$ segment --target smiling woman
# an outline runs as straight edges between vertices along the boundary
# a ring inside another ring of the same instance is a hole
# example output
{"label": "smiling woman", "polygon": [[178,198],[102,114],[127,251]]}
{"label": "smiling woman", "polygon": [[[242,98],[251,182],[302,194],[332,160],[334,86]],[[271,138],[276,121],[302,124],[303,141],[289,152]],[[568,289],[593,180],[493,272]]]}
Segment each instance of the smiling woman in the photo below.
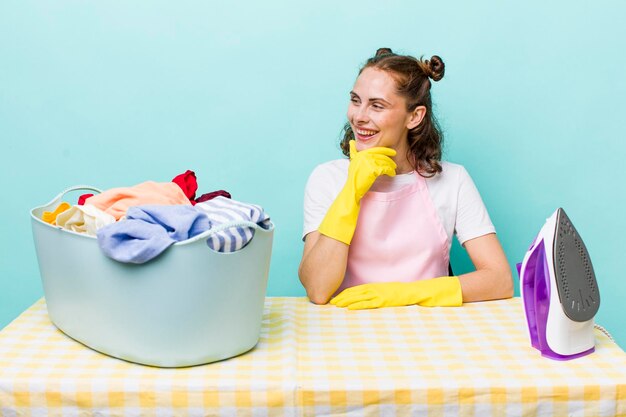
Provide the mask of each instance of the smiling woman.
{"label": "smiling woman", "polygon": [[440,57],[434,56],[429,60],[419,60],[412,57],[393,54],[389,48],[380,48],[374,57],[369,59],[360,72],[353,89],[350,93],[351,103],[348,109],[348,120],[341,146],[345,155],[349,157],[349,141],[357,138],[357,150],[378,146],[392,147],[399,153],[401,162],[399,174],[415,169],[430,176],[442,170],[440,166],[442,138],[438,124],[432,112],[432,102],[430,92],[430,78],[437,82],[444,77],[445,66]]}
{"label": "smiling woman", "polygon": [[[429,60],[394,54],[389,48],[381,48],[361,69],[351,92],[344,137],[341,142],[343,153],[350,158],[331,161],[317,167],[311,175],[305,190],[304,222],[304,251],[299,270],[300,279],[311,301],[318,304],[327,303],[333,294],[332,304],[353,309],[418,304],[428,306],[458,306],[466,302],[512,297],[513,289],[509,266],[483,202],[467,171],[459,165],[441,161],[442,136],[432,113],[431,80],[438,81],[443,78],[445,67],[441,58],[434,56]],[[470,255],[476,271],[456,277],[448,274],[451,242],[454,233]]]}

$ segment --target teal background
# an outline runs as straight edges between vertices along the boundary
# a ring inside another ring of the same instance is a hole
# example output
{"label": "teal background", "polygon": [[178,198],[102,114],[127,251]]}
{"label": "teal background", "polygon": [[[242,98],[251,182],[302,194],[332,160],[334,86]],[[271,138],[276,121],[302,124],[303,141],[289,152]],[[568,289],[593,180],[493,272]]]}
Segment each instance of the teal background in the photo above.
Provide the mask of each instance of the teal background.
{"label": "teal background", "polygon": [[[626,5],[620,1],[572,2],[515,2],[315,1],[223,2],[23,1],[0,2],[0,120],[2,212],[0,240],[0,329],[43,295],[29,224],[28,209],[45,202],[69,185],[84,183],[104,188],[134,184],[148,179],[166,181],[189,168],[196,171],[201,193],[226,188],[239,200],[262,204],[277,224],[268,295],[304,296],[296,273],[302,250],[301,236],[303,187],[311,170],[321,162],[340,157],[337,144],[345,116],[349,92],[360,65],[381,46],[412,55],[440,55],[446,63],[446,76],[431,90],[446,137],[445,159],[465,165],[481,192],[513,269],[546,219],[559,205],[566,209],[590,251],[603,298],[597,322],[607,327],[621,345],[626,346],[624,295],[624,185],[626,66]],[[472,264],[457,244],[452,251],[455,273],[468,272]]]}

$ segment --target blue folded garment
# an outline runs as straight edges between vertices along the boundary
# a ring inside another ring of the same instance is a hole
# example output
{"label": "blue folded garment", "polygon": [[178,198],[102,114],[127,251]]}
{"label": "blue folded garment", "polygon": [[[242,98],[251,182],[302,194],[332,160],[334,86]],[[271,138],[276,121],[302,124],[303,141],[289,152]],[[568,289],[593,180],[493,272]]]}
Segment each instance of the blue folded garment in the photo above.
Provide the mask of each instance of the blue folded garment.
{"label": "blue folded garment", "polygon": [[[98,229],[97,234],[99,246],[105,255],[120,262],[142,264],[156,257],[176,242],[187,240],[219,225],[223,225],[227,228],[210,235],[207,240],[207,246],[218,252],[234,252],[246,246],[254,236],[254,228],[239,224],[243,221],[252,222],[267,230],[271,227],[269,218],[261,207],[221,197],[217,197],[212,200],[191,206],[183,205],[149,205],[128,208],[125,219]],[[228,224],[234,225],[228,229]]]}
{"label": "blue folded garment", "polygon": [[211,222],[206,215],[192,206],[180,205],[146,205],[148,206],[130,207],[127,212],[125,219],[106,226],[98,230],[97,235],[99,246],[105,255],[120,262],[140,264],[148,261],[159,255],[175,242],[189,239],[211,228]]}

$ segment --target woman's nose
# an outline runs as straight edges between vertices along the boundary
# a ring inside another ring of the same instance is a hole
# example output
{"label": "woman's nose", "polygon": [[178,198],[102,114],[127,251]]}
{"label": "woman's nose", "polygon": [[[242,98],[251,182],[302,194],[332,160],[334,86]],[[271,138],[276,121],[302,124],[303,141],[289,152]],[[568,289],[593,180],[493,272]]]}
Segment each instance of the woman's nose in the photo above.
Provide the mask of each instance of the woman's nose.
{"label": "woman's nose", "polygon": [[369,121],[369,117],[367,111],[367,107],[362,105],[357,108],[355,115],[355,121],[358,122],[364,122],[362,123]]}

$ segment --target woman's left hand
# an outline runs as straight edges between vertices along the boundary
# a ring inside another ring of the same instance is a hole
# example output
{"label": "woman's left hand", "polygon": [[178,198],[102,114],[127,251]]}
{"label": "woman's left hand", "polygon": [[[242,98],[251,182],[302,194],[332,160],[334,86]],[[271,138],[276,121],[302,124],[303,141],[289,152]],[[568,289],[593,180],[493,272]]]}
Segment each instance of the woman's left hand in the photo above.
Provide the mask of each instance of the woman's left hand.
{"label": "woman's left hand", "polygon": [[462,292],[458,277],[440,277],[438,278],[409,282],[394,282],[370,283],[348,288],[332,299],[330,303],[339,307],[346,307],[351,310],[404,306],[417,304],[418,305],[431,307],[436,306],[462,306]]}

